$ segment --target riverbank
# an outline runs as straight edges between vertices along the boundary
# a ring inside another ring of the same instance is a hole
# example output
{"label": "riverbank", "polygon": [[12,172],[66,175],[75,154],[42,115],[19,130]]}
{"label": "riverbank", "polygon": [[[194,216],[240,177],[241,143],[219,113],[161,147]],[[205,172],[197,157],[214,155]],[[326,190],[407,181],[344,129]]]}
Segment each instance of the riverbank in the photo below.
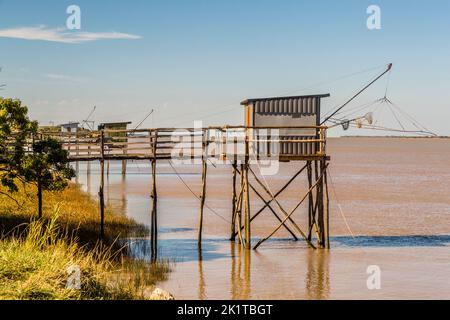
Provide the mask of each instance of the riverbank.
{"label": "riverbank", "polygon": [[0,215],[0,299],[144,299],[150,296],[156,282],[165,279],[170,269],[168,262],[159,262],[150,264],[137,261],[129,262],[125,254],[126,250],[118,250],[119,246],[117,239],[129,236],[141,236],[146,234],[147,228],[124,216],[116,213],[107,207],[105,218],[105,238],[103,243],[98,242],[99,224],[97,203],[88,195],[80,190],[77,185],[71,184],[65,191],[57,193],[45,193],[44,198],[44,214],[42,219],[36,220],[36,200],[34,187],[23,186],[18,193],[10,194],[1,188]]}

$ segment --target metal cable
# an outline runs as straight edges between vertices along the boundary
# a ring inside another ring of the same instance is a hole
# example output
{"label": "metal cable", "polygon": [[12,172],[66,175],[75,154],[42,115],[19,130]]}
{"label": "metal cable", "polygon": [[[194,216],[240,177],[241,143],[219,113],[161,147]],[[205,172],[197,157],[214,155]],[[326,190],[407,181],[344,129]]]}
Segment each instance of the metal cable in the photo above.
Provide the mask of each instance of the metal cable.
{"label": "metal cable", "polygon": [[[200,198],[185,181],[178,172],[173,165],[171,160],[168,160],[169,164],[176,175],[185,186],[192,194],[196,199],[200,201],[201,200]],[[230,224],[231,224],[231,221],[230,221],[221,215],[216,211],[210,207],[205,203],[205,207],[211,211],[212,213],[216,215],[224,221]]]}

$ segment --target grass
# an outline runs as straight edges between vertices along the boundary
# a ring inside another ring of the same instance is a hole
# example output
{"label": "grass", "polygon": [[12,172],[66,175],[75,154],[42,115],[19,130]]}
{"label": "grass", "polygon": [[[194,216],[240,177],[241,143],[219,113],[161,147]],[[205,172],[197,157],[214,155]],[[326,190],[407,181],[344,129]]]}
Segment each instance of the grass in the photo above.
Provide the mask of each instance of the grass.
{"label": "grass", "polygon": [[[62,228],[67,230],[71,234],[76,234],[79,243],[90,247],[94,247],[98,241],[100,231],[98,203],[92,199],[89,195],[81,191],[79,187],[75,184],[70,184],[68,188],[61,192],[44,192],[43,217],[44,221],[50,219],[55,207],[59,207],[60,215],[58,223]],[[7,233],[16,228],[23,229],[26,223],[30,222],[30,218],[35,217],[37,210],[36,188],[29,185],[22,185],[18,193],[10,194],[0,187],[0,227],[3,233]],[[121,214],[114,213],[111,207],[107,207],[105,213],[105,242],[110,245],[115,245],[116,238],[123,238],[127,236],[143,236],[149,233],[147,228],[137,223],[133,220]]]}
{"label": "grass", "polygon": [[[129,235],[141,235],[148,230],[125,216],[116,214],[108,207],[105,217],[105,243],[97,242],[99,230],[98,208],[96,202],[75,185],[71,185],[67,190],[56,194],[48,193],[44,194],[44,217],[40,220],[35,218],[36,204],[33,187],[25,186],[15,195],[7,195],[1,188],[0,203],[0,225],[2,232],[0,236],[0,299],[144,299],[157,281],[164,280],[170,271],[170,264],[166,261],[151,263],[140,261],[131,261],[115,247],[117,238]],[[68,269],[75,266],[80,269],[80,289],[66,288],[69,278]]]}

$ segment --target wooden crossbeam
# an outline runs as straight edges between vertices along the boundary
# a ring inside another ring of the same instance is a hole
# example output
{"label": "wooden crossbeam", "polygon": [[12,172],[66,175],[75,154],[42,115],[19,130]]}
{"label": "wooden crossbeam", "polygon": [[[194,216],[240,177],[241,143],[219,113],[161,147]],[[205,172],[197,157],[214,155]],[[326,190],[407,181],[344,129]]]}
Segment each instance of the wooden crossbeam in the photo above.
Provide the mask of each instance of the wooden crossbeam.
{"label": "wooden crossbeam", "polygon": [[[300,202],[296,205],[286,217],[281,224],[274,229],[269,235],[264,238],[260,240],[254,248],[255,250],[264,242],[270,238],[282,227],[283,223],[287,221],[291,216],[304,201],[308,196],[310,192],[312,192],[321,181],[326,170],[329,164],[325,164],[324,170],[322,172],[320,177],[302,198]],[[307,238],[302,231],[302,235],[306,241],[312,248],[316,249],[316,248]]]}
{"label": "wooden crossbeam", "polygon": [[[259,179],[254,172],[253,172],[250,167],[250,170],[255,179],[272,198],[274,200],[278,207],[286,217],[285,221],[284,219],[282,225],[287,221],[289,220],[294,227],[302,236],[305,240],[311,247],[315,248],[312,244],[308,239],[304,232],[302,230],[294,221],[291,217],[292,214],[288,214],[280,203],[267,188]],[[296,209],[297,208],[293,209],[296,210]]]}
{"label": "wooden crossbeam", "polygon": [[[257,196],[263,201],[264,205],[260,210],[251,217],[250,222],[251,222],[262,213],[265,209],[265,208],[269,208],[274,215],[280,223],[282,221],[278,214],[275,211],[270,204],[274,201],[274,199],[282,193],[295,179],[297,177],[303,172],[306,167],[305,165],[304,167],[297,172],[277,193],[275,193],[274,197],[268,200],[265,199],[256,189],[250,182],[249,184],[250,188],[254,191]],[[292,230],[286,225],[283,225],[286,229],[293,237],[297,242],[298,238]],[[240,174],[240,171],[239,171],[236,166],[236,172]],[[233,235],[234,238],[237,234],[237,232],[235,231]]]}

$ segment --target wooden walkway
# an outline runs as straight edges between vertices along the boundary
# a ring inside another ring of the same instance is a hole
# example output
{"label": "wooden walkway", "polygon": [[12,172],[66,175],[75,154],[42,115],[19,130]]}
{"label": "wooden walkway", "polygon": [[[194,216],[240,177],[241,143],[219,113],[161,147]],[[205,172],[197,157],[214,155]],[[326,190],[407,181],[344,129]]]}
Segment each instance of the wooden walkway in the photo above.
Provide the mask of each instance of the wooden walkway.
{"label": "wooden walkway", "polygon": [[[134,159],[150,160],[155,159],[160,160],[178,158],[203,158],[205,146],[214,152],[207,152],[207,158],[219,158],[223,160],[239,158],[245,158],[245,147],[247,142],[250,146],[249,150],[257,159],[279,157],[280,161],[319,160],[325,156],[326,136],[326,127],[260,127],[226,126],[224,127],[192,128],[167,128],[128,130],[83,131],[75,133],[47,134],[42,132],[41,136],[50,136],[61,141],[64,147],[69,153],[69,161],[121,160]],[[317,136],[298,136],[288,133],[307,129],[317,129]]]}
{"label": "wooden walkway", "polygon": [[[279,223],[270,234],[260,238],[254,249],[270,238],[281,228],[286,229],[294,240],[304,239],[310,248],[329,248],[329,203],[327,177],[327,170],[329,158],[326,153],[326,126],[280,127],[223,126],[202,128],[163,128],[132,130],[106,130],[91,132],[83,131],[75,133],[53,134],[41,133],[36,139],[48,136],[58,139],[69,153],[69,158],[71,162],[92,161],[99,161],[101,170],[99,194],[100,222],[100,235],[104,236],[104,189],[105,161],[121,160],[126,169],[126,160],[149,160],[152,166],[152,185],[151,238],[152,252],[156,260],[158,232],[157,213],[157,189],[156,172],[157,162],[163,160],[180,161],[184,164],[202,164],[202,187],[199,195],[198,246],[202,245],[203,220],[207,190],[207,170],[209,162],[218,161],[230,165],[233,184],[230,194],[232,203],[230,240],[237,241],[246,249],[252,248],[251,223],[267,208]],[[285,162],[298,160],[299,166],[297,171],[276,194],[251,166],[265,160]],[[308,182],[308,188],[293,209],[287,211],[277,198],[301,173]],[[308,227],[302,228],[293,220],[293,214],[304,202],[308,202]],[[250,205],[250,192],[263,202],[264,207],[252,215]],[[122,173],[127,173],[123,166]],[[316,244],[312,243],[315,236]]]}

